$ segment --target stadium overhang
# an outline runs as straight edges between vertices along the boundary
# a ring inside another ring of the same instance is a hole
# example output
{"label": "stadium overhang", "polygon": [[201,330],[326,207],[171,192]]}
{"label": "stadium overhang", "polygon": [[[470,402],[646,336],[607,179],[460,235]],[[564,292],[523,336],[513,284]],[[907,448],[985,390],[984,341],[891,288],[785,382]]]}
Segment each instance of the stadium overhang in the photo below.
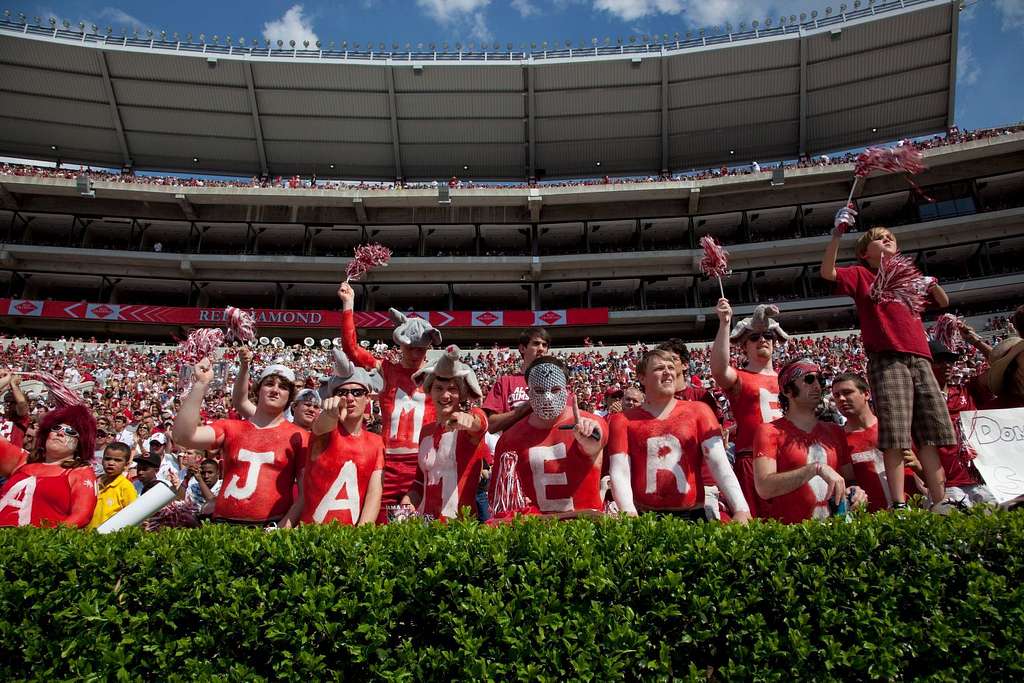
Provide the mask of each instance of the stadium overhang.
{"label": "stadium overhang", "polygon": [[0,21],[0,155],[180,172],[380,179],[587,177],[609,174],[650,175],[732,163],[791,158],[935,132],[953,124],[959,2],[952,0],[902,0],[870,3],[850,12],[753,29],[650,43],[513,52],[359,50],[257,47],[122,36]]}

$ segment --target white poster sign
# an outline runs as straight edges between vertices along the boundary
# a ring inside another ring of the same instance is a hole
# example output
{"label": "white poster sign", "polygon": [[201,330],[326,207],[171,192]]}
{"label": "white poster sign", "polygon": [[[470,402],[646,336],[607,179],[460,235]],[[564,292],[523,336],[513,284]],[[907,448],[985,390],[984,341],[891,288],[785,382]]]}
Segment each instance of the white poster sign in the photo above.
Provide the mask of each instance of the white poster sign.
{"label": "white poster sign", "polygon": [[1006,410],[966,411],[959,413],[964,437],[977,454],[974,464],[999,503],[1004,503],[1024,494],[1024,408]]}

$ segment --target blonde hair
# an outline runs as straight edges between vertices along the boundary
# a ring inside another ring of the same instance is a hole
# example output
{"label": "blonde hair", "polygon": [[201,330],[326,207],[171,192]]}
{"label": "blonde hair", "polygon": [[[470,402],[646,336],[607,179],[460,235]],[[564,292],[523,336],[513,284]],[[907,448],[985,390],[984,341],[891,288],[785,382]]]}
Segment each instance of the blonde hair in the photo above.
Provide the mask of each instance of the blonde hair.
{"label": "blonde hair", "polygon": [[655,359],[660,359],[668,362],[674,365],[673,355],[670,351],[661,349],[655,349],[646,352],[637,364],[637,371],[638,375],[645,375],[649,366],[653,363]]}
{"label": "blonde hair", "polygon": [[881,238],[886,235],[892,236],[895,240],[895,237],[891,230],[885,227],[878,226],[869,229],[860,236],[856,244],[856,253],[859,259],[864,259],[868,246],[871,242]]}

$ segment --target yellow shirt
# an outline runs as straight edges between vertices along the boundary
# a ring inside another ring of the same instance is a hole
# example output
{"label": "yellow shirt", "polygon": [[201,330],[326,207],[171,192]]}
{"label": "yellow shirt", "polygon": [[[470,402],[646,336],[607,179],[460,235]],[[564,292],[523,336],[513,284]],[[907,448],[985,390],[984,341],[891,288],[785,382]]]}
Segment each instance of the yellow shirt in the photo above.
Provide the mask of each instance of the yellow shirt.
{"label": "yellow shirt", "polygon": [[88,528],[96,528],[122,509],[136,500],[138,495],[133,485],[122,473],[106,486],[102,486],[97,497],[97,501],[92,520]]}

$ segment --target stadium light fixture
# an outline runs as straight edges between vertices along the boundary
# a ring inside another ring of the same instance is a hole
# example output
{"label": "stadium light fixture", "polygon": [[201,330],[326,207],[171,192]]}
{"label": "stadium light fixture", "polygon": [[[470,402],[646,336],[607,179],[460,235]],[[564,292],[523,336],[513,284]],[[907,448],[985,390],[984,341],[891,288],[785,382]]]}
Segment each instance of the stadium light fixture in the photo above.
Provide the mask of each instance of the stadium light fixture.
{"label": "stadium light fixture", "polygon": [[331,170],[335,169],[335,163],[334,165],[333,163],[329,165],[329,167]]}
{"label": "stadium light fixture", "polygon": [[51,145],[50,147],[51,151],[57,151],[57,146],[55,145]]}
{"label": "stadium light fixture", "polygon": [[874,133],[878,132],[877,131],[877,128],[875,127],[873,127],[871,132]]}
{"label": "stadium light fixture", "polygon": [[304,40],[303,43],[304,48],[308,49],[310,43],[308,40]]}
{"label": "stadium light fixture", "polygon": [[199,158],[194,156],[192,159],[193,164],[198,164],[199,162]]}
{"label": "stadium light fixture", "polygon": [[70,22],[68,20],[64,20],[63,22],[63,26],[64,30],[69,30],[70,26]]}
{"label": "stadium light fixture", "polygon": [[291,48],[295,48],[296,44],[295,40],[291,40],[289,41],[289,45]]}

